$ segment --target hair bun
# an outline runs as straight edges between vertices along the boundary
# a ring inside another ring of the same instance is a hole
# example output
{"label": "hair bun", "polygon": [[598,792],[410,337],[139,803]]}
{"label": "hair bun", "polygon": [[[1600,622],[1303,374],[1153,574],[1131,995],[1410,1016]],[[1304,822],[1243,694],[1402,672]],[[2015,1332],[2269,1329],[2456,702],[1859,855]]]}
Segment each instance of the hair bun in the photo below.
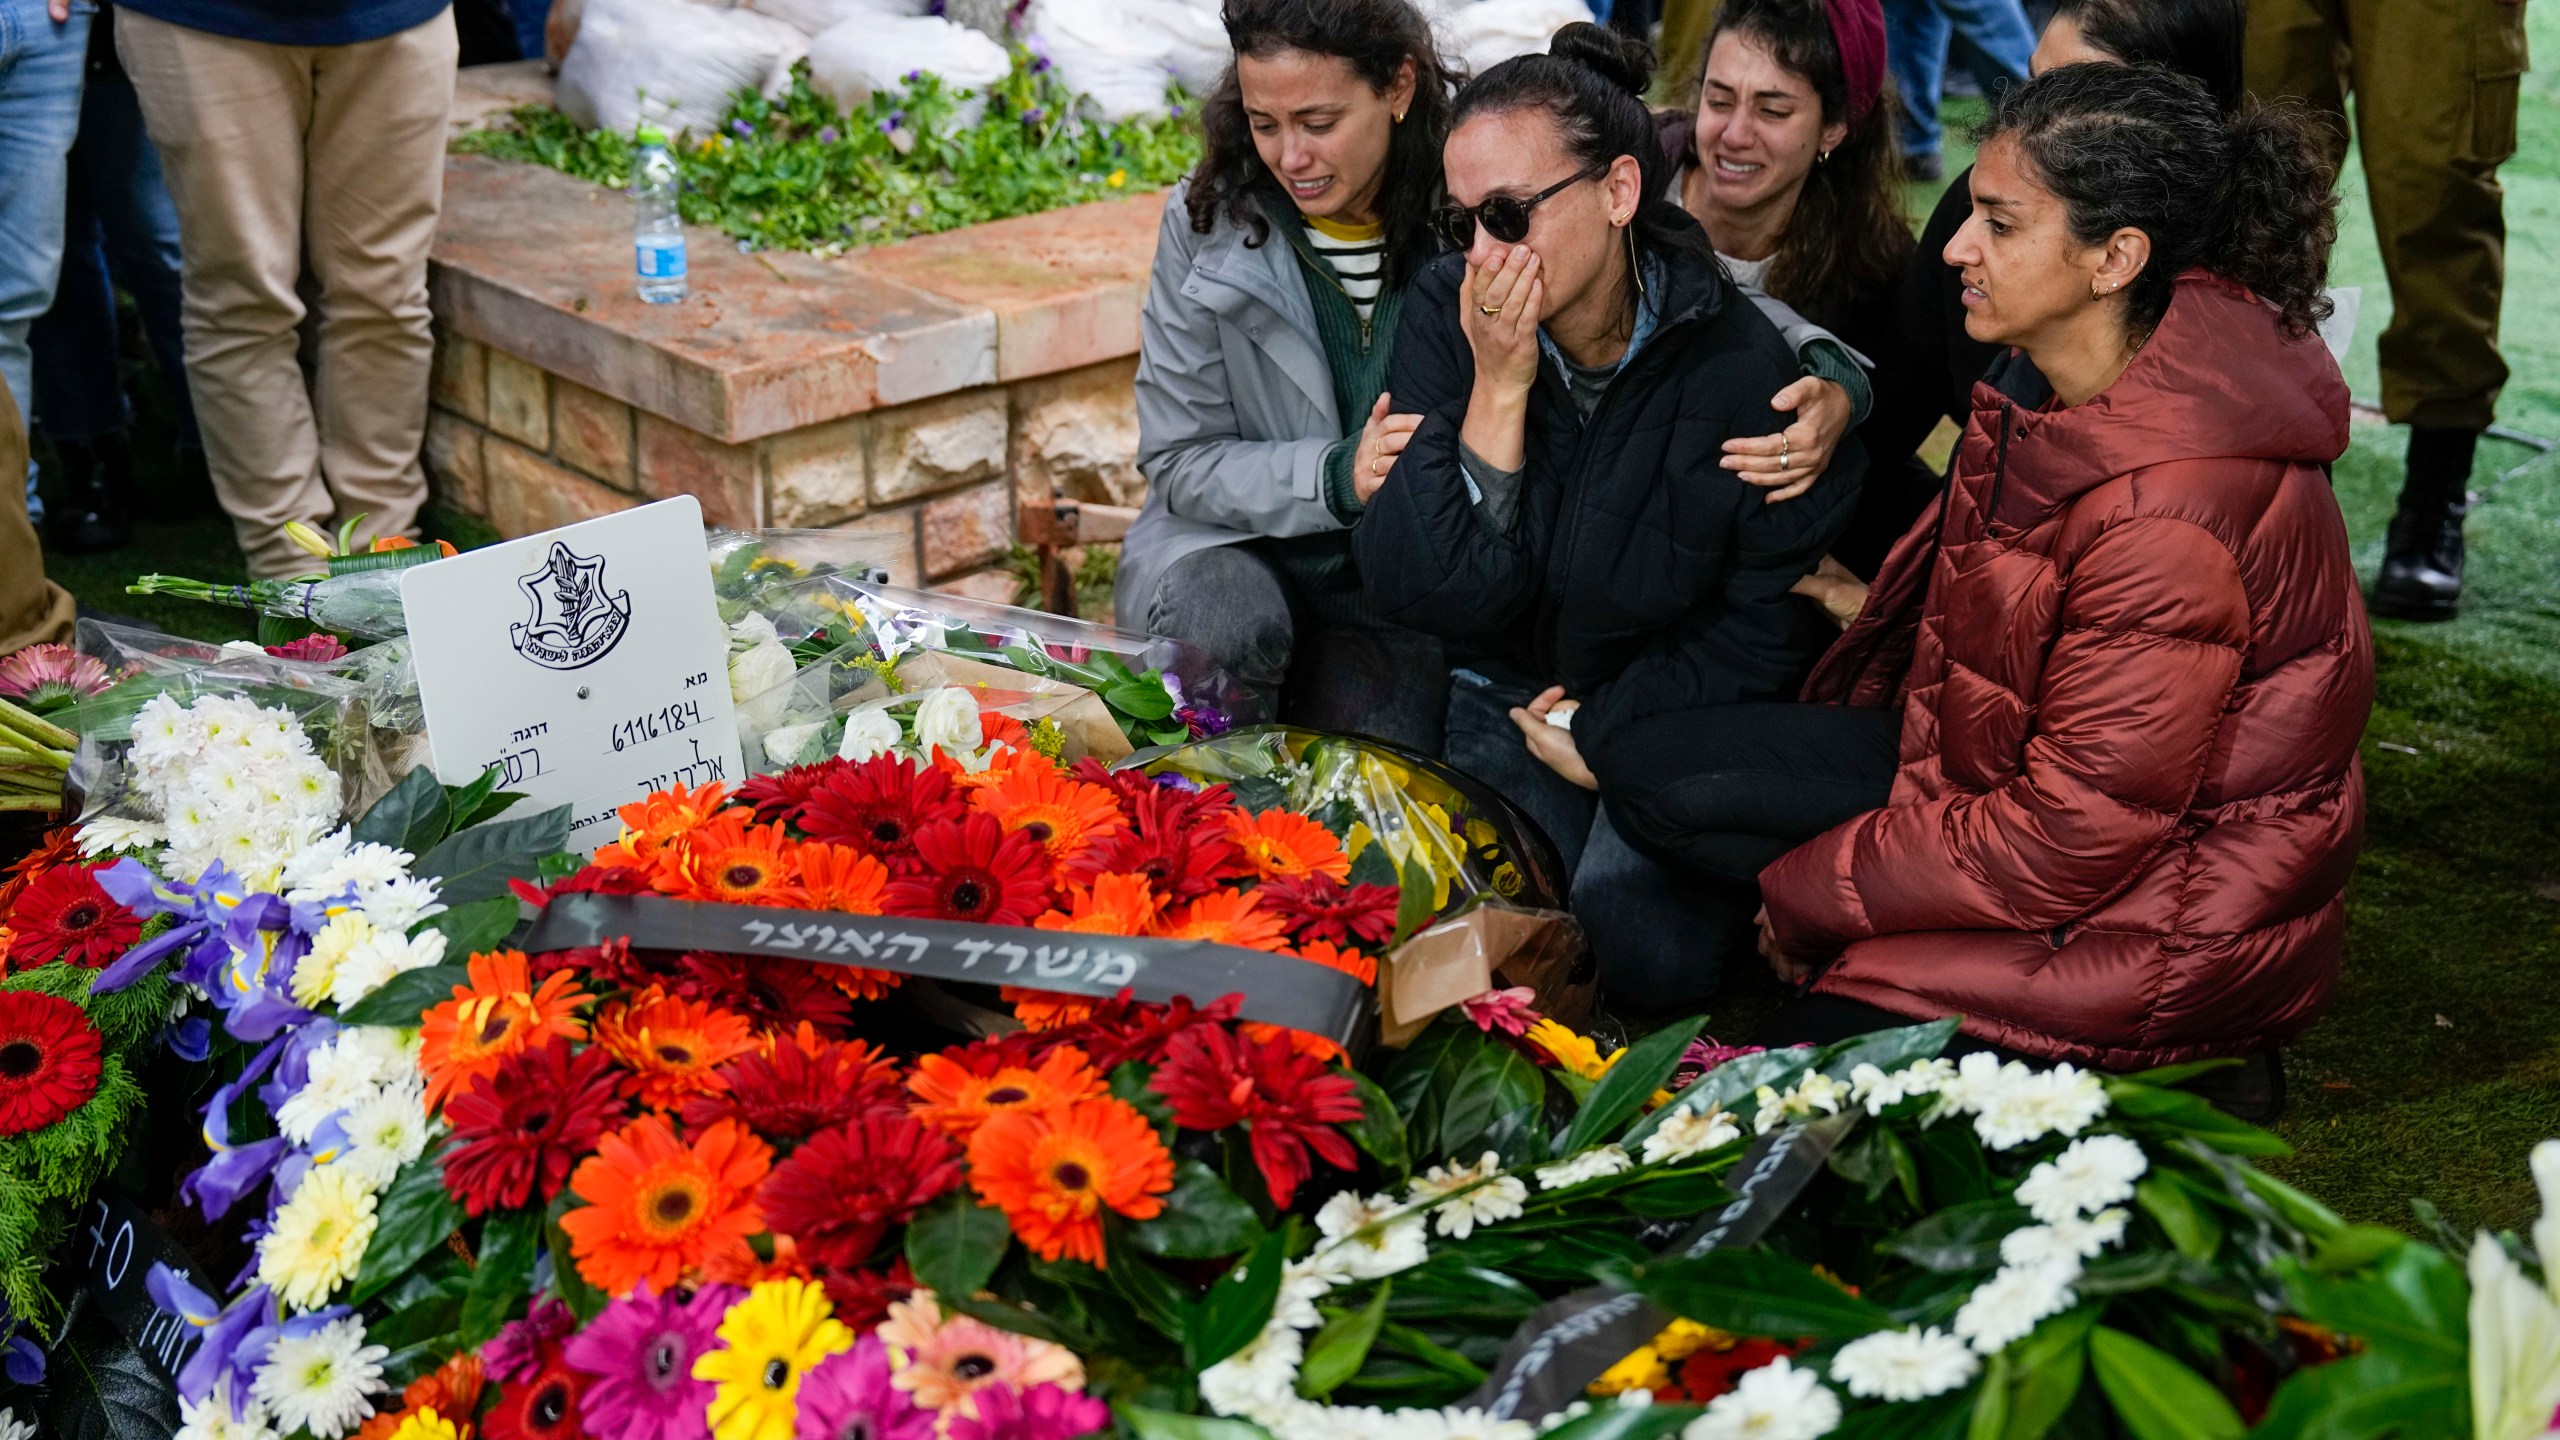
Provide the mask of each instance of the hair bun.
{"label": "hair bun", "polygon": [[1590,22],[1572,22],[1558,29],[1551,38],[1549,55],[1586,66],[1632,96],[1642,99],[1650,83],[1655,57],[1649,44]]}

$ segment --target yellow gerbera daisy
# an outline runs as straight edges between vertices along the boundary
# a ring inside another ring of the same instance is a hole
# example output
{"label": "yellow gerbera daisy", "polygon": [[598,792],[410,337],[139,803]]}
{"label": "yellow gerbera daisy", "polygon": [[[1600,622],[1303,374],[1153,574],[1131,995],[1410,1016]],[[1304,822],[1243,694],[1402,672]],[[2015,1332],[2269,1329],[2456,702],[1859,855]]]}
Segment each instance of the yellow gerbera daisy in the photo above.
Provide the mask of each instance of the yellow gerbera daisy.
{"label": "yellow gerbera daisy", "polygon": [[402,1418],[388,1440],[461,1440],[461,1431],[454,1422],[441,1416],[433,1406],[421,1408]]}
{"label": "yellow gerbera daisy", "polygon": [[693,1377],[717,1385],[707,1414],[715,1440],[792,1440],[796,1422],[798,1391],[806,1371],[852,1345],[852,1333],[832,1316],[832,1307],[819,1283],[793,1277],[756,1283],[746,1298],[731,1308],[716,1331],[726,1347],[704,1353],[694,1361]]}

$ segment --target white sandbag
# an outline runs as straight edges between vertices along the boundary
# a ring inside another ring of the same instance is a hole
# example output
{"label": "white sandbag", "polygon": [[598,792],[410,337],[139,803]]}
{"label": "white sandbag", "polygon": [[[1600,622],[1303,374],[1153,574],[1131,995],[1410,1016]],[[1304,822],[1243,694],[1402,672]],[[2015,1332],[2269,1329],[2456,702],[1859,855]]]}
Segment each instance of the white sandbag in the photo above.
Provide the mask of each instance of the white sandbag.
{"label": "white sandbag", "polygon": [[1011,59],[1003,47],[979,32],[936,16],[875,15],[844,22],[822,33],[811,44],[808,56],[811,88],[848,112],[866,105],[874,92],[904,93],[904,77],[918,71],[938,76],[947,92],[975,92],[955,106],[953,123],[963,128],[975,126],[985,113],[984,91],[1011,73]]}
{"label": "white sandbag", "polygon": [[792,25],[813,39],[845,21],[886,15],[911,16],[929,13],[931,0],[749,0],[750,8]]}
{"label": "white sandbag", "polygon": [[764,14],[678,0],[586,0],[574,43],[561,66],[556,95],[557,107],[583,126],[627,133],[643,122],[670,130],[712,131],[738,91],[754,90],[776,98],[788,86],[791,67],[808,49],[808,38],[794,27]]}
{"label": "white sandbag", "polygon": [[1083,107],[1097,118],[1109,122],[1167,114],[1165,90],[1172,73],[1174,39],[1160,27],[1132,21],[1126,0],[1035,0],[1023,17],[1023,30],[1030,49],[1053,62],[1065,87],[1083,98]]}
{"label": "white sandbag", "polygon": [[1193,95],[1205,95],[1216,87],[1233,56],[1218,4],[1202,4],[1195,0],[1122,0],[1130,9],[1132,22],[1155,28],[1169,44],[1165,63],[1175,79]]}
{"label": "white sandbag", "polygon": [[1470,74],[1479,74],[1505,60],[1521,54],[1546,52],[1554,32],[1569,23],[1592,20],[1591,8],[1581,0],[1462,0],[1458,3],[1431,5],[1426,9],[1443,53]]}

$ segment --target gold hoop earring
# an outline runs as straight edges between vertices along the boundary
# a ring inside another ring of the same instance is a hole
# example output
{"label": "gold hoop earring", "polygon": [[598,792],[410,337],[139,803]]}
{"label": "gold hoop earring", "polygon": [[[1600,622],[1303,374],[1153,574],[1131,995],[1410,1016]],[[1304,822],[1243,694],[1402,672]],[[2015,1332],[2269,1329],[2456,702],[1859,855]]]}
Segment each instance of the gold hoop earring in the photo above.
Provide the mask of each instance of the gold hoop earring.
{"label": "gold hoop earring", "polygon": [[1392,123],[1399,125],[1405,120],[1405,113],[1400,111],[1393,114]]}

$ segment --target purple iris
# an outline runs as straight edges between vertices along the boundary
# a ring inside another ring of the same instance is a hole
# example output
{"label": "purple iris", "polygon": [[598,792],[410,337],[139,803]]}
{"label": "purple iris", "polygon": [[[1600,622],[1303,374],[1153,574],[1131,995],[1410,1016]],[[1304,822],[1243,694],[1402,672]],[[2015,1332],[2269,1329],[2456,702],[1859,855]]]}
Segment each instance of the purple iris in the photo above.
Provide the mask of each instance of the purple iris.
{"label": "purple iris", "polygon": [[18,1333],[18,1325],[4,1298],[0,1298],[0,1370],[14,1386],[32,1386],[43,1381],[46,1369],[44,1351],[30,1338]]}
{"label": "purple iris", "polygon": [[262,1284],[223,1309],[211,1297],[165,1265],[156,1265],[146,1281],[152,1298],[162,1309],[182,1318],[200,1338],[200,1343],[176,1376],[180,1394],[192,1404],[201,1404],[227,1375],[235,1420],[243,1415],[255,1374],[279,1333],[276,1304],[271,1292]]}
{"label": "purple iris", "polygon": [[184,948],[189,950],[176,975],[180,980],[201,985],[222,952],[217,932],[223,919],[222,900],[229,875],[217,861],[194,886],[163,882],[139,861],[127,858],[94,873],[101,887],[122,906],[146,920],[159,915],[184,916],[179,924],[134,948],[101,971],[92,986],[93,993],[113,993],[134,983],[168,956]]}
{"label": "purple iris", "polygon": [[230,1135],[230,1108],[273,1067],[285,1047],[284,1040],[270,1042],[253,1057],[238,1079],[216,1091],[204,1107],[202,1133],[213,1158],[182,1182],[180,1196],[195,1201],[208,1221],[218,1220],[235,1207],[249,1192],[269,1178],[289,1147],[281,1135],[235,1146]]}

